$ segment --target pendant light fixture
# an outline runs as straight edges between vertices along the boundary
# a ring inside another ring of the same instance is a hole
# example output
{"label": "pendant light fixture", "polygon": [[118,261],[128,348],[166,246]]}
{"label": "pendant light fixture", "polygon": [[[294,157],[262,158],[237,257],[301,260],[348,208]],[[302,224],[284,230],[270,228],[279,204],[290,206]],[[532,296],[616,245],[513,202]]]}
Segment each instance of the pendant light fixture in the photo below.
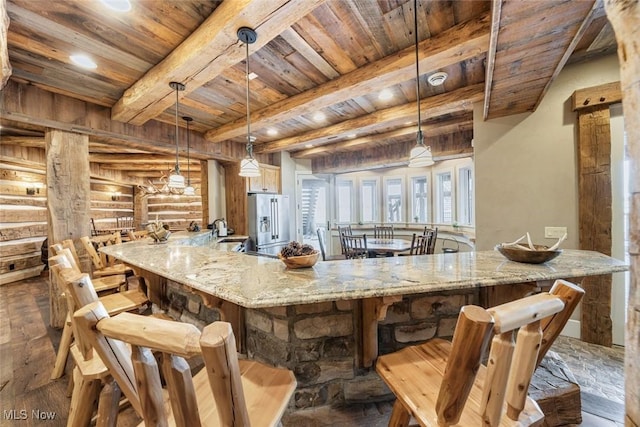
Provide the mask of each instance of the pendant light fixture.
{"label": "pendant light fixture", "polygon": [[259,164],[253,156],[253,143],[256,139],[251,135],[250,116],[249,93],[250,72],[249,69],[249,44],[253,44],[257,39],[257,34],[253,29],[246,27],[241,27],[237,32],[238,39],[244,43],[246,47],[246,99],[247,121],[247,142],[246,146],[247,156],[241,161],[241,165],[239,175],[243,177],[256,177],[260,176]]}
{"label": "pendant light fixture", "polygon": [[417,98],[418,128],[416,146],[411,151],[408,166],[413,168],[418,167],[424,167],[433,165],[434,163],[430,147],[425,146],[423,133],[421,127],[420,89],[419,56],[418,35],[417,0],[414,0],[414,24],[415,46],[416,74],[416,90]]}
{"label": "pendant light fixture", "polygon": [[187,134],[187,162],[188,160],[187,167],[187,185],[184,190],[183,195],[188,196],[195,196],[195,189],[191,186],[190,177],[190,122],[194,120],[192,117],[184,116],[181,118],[186,122]]}
{"label": "pendant light fixture", "polygon": [[179,148],[179,128],[178,121],[179,99],[179,91],[185,91],[185,85],[178,82],[170,82],[170,87],[175,90],[176,95],[175,118],[175,124],[176,160],[174,171],[170,174],[167,186],[171,192],[182,193],[185,187],[185,179],[180,173],[178,150]]}

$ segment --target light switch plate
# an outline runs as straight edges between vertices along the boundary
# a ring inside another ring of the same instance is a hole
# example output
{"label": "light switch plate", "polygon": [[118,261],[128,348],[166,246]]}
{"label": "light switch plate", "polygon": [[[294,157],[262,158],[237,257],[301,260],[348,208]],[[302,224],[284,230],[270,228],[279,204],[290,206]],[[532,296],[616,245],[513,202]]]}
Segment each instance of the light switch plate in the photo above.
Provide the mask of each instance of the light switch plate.
{"label": "light switch plate", "polygon": [[567,227],[545,227],[545,238],[561,238],[566,232],[567,234]]}

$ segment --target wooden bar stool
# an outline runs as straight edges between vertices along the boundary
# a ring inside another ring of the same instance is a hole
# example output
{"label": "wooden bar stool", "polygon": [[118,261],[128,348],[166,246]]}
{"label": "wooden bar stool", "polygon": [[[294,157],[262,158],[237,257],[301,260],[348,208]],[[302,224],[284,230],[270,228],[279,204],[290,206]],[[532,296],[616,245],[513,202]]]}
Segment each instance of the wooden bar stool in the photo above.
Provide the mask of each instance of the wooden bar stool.
{"label": "wooden bar stool", "polygon": [[[522,426],[539,425],[544,419],[544,415],[534,400],[527,396],[531,376],[568,319],[584,293],[582,289],[566,281],[557,280],[549,293],[542,293],[517,300],[487,310],[477,306],[464,306],[460,312],[452,343],[438,338],[421,345],[413,346],[377,358],[376,370],[397,397],[388,425],[406,426],[412,416],[423,426]],[[480,364],[489,342],[491,349],[486,367]],[[517,329],[517,339],[514,344],[513,336]]]}
{"label": "wooden bar stool", "polygon": [[[73,315],[82,335],[87,337],[134,408],[143,417],[146,426],[172,425],[185,426],[274,426],[278,424],[295,389],[296,381],[292,372],[286,369],[272,367],[253,360],[238,360],[233,333],[229,322],[215,322],[205,327],[202,333],[193,325],[126,313],[110,318],[102,303],[96,302],[82,308]],[[192,378],[186,358],[202,355],[206,366]],[[152,351],[160,352],[161,366],[165,378],[169,403],[164,399],[158,366]],[[131,344],[130,352],[125,344]]]}

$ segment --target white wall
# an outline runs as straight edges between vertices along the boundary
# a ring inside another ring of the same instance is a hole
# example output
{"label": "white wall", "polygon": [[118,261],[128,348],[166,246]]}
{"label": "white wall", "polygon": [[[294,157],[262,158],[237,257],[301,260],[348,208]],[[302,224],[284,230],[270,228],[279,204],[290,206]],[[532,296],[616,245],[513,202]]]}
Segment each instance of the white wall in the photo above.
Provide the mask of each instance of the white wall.
{"label": "white wall", "polygon": [[566,67],[559,75],[536,111],[487,121],[482,120],[482,103],[474,105],[474,140],[476,191],[476,246],[478,250],[490,249],[500,242],[513,241],[528,231],[536,243],[553,243],[556,239],[544,239],[544,226],[563,226],[568,228],[568,240],[563,244],[564,248],[578,248],[578,195],[575,134],[576,114],[570,109],[569,100],[575,89],[585,88],[619,80],[619,68],[617,57],[613,55],[596,61]]}
{"label": "white wall", "polygon": [[208,190],[209,218],[208,223],[203,225],[204,229],[207,224],[211,224],[216,219],[226,217],[226,205],[225,196],[226,192],[224,167],[218,162],[214,160],[207,160],[209,185]]}
{"label": "white wall", "polygon": [[[482,120],[482,103],[474,105],[474,161],[476,184],[476,249],[481,250],[491,249],[500,242],[513,241],[529,231],[534,242],[545,244],[553,243],[556,239],[544,239],[544,226],[563,226],[568,228],[568,240],[562,244],[562,248],[578,248],[578,195],[576,135],[576,113],[571,110],[569,103],[572,94],[575,90],[620,80],[617,56],[613,55],[598,60],[566,67],[560,74],[535,112],[486,121]],[[611,310],[618,310],[625,304],[620,292],[615,293],[622,273],[614,274],[614,293]],[[580,313],[577,309],[564,332],[578,338]],[[613,311],[615,342],[622,344],[623,327]],[[620,139],[622,125],[620,120],[612,120],[612,137]],[[614,186],[619,184],[614,169],[612,178]],[[620,228],[614,219],[614,233],[621,233]],[[612,254],[619,259],[624,259],[619,251]],[[621,215],[620,211],[614,211],[615,216]]]}

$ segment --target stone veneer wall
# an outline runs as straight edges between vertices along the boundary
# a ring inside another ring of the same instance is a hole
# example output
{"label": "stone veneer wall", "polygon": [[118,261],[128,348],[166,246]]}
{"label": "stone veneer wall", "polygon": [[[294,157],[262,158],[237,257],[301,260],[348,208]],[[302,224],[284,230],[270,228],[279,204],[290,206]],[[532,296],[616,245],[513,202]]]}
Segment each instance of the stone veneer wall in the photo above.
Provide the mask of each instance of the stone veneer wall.
{"label": "stone veneer wall", "polygon": [[[364,369],[358,367],[360,341],[360,305],[358,301],[337,301],[293,306],[245,310],[247,356],[251,358],[291,369],[295,374],[298,384],[290,410],[294,411],[333,404],[391,400],[393,396],[372,368]],[[478,291],[460,291],[423,295],[410,295],[389,307],[385,320],[379,321],[379,352],[383,354],[436,337],[451,338],[460,308],[468,304],[478,304]],[[167,311],[170,316],[181,321],[194,324],[201,329],[207,324],[221,319],[216,309],[207,308],[200,297],[181,285],[168,281],[167,288]]]}

